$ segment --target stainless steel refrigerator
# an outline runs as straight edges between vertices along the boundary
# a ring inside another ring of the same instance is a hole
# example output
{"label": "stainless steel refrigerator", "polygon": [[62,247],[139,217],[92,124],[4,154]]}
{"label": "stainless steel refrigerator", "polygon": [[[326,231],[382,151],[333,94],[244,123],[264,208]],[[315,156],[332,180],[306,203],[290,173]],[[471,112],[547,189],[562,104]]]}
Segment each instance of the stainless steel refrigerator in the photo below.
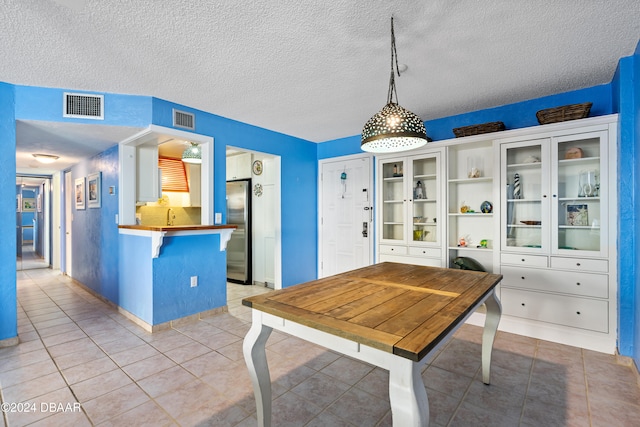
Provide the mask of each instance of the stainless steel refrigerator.
{"label": "stainless steel refrigerator", "polygon": [[232,233],[230,241],[227,244],[227,275],[228,281],[248,285],[252,284],[252,263],[251,256],[252,252],[251,241],[251,179],[227,181],[227,223],[237,225],[237,229]]}

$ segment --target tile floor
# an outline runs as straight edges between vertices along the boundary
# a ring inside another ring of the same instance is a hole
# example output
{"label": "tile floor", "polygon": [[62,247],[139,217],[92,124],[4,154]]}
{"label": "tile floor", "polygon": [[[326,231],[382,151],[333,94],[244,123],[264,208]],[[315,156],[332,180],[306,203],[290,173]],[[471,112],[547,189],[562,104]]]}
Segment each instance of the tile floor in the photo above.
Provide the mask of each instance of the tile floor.
{"label": "tile floor", "polygon": [[[242,338],[249,327],[250,312],[239,303],[243,296],[268,291],[260,287],[228,285],[229,312],[183,327],[154,334],[147,333],[60,274],[49,269],[18,272],[19,328],[21,343],[15,347],[0,349],[0,392],[3,403],[16,403],[10,408],[24,412],[4,412],[2,420],[5,426],[256,426],[255,403],[241,351]],[[499,332],[495,342],[491,387],[480,383],[480,328],[465,325],[425,368],[423,375],[430,402],[432,426],[637,426],[640,419],[640,391],[633,368],[617,364],[613,356]],[[391,426],[386,372],[274,331],[268,343],[268,356],[273,384],[273,426]]]}

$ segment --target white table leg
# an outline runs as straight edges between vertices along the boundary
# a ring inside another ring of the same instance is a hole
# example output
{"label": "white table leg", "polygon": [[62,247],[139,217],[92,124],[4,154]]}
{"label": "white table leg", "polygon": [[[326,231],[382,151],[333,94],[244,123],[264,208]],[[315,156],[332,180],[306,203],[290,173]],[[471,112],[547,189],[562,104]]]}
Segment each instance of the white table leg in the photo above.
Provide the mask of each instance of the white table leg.
{"label": "white table leg", "polygon": [[259,427],[271,427],[271,406],[272,402],[271,393],[271,384],[265,349],[266,342],[272,330],[272,328],[262,324],[259,312],[253,310],[253,319],[251,327],[244,339],[243,344],[243,352],[253,386],[256,403],[256,413]]}
{"label": "white table leg", "polygon": [[392,364],[390,371],[389,384],[389,394],[392,413],[392,418],[393,426],[410,427],[426,427],[429,423],[429,405],[426,390],[421,375],[421,365],[405,358],[400,357],[396,357]]}
{"label": "white table leg", "polygon": [[484,384],[490,384],[490,373],[491,357],[493,345],[501,315],[501,305],[496,296],[495,291],[492,291],[490,295],[485,302],[486,311],[485,324],[483,329],[482,346],[482,375]]}

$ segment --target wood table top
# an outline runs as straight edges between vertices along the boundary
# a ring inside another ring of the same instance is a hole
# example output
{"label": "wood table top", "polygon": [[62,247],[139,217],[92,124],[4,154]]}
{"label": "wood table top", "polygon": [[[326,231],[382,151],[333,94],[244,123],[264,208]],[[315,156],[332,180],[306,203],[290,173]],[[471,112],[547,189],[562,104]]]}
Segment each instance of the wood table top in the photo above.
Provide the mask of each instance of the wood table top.
{"label": "wood table top", "polygon": [[503,275],[472,271],[422,266],[385,262],[276,291],[243,299],[243,305],[372,347],[416,361],[421,360],[501,281]]}

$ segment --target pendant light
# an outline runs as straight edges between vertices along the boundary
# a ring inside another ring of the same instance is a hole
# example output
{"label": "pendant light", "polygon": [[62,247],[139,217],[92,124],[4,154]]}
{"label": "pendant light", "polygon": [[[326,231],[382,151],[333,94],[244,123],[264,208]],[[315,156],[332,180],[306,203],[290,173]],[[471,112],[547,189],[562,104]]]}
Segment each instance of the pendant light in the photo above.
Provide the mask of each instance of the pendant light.
{"label": "pendant light", "polygon": [[197,143],[190,142],[190,146],[186,148],[183,152],[182,157],[182,161],[186,163],[202,164],[201,155],[201,148]]}
{"label": "pendant light", "polygon": [[384,108],[368,120],[362,131],[361,150],[376,153],[385,153],[403,151],[421,147],[427,143],[426,131],[422,119],[415,114],[399,105],[397,101],[397,93],[395,83],[395,71],[400,77],[395,40],[393,17],[391,17],[391,70],[387,102]]}

